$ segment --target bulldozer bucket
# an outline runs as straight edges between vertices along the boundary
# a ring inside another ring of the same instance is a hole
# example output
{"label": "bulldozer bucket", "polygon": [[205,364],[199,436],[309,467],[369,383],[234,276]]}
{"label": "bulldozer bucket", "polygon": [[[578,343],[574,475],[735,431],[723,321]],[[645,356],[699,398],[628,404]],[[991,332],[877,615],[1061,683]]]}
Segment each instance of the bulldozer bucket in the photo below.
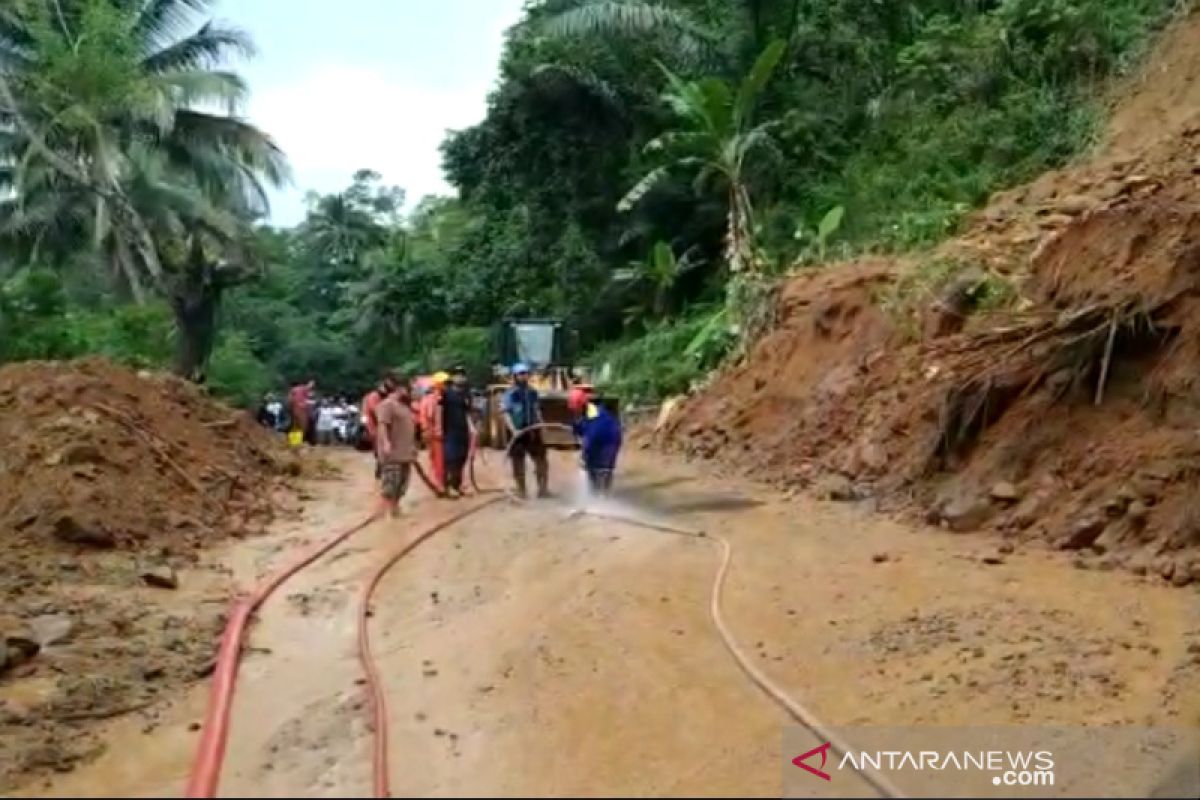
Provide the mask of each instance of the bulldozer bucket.
{"label": "bulldozer bucket", "polygon": [[[573,417],[568,407],[567,397],[565,393],[551,392],[542,395],[540,405],[543,422],[571,426]],[[559,429],[546,429],[542,435],[548,447],[571,448],[577,447],[574,435],[567,430]]]}

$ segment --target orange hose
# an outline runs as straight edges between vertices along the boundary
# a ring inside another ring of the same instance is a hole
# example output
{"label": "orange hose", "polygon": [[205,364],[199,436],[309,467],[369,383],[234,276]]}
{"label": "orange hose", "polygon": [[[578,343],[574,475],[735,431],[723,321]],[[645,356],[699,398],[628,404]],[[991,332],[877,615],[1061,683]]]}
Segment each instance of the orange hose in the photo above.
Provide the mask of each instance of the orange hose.
{"label": "orange hose", "polygon": [[[475,461],[478,449],[477,435],[472,435],[470,439],[470,447],[468,457],[469,480],[478,494],[505,492],[505,490],[496,488],[481,489],[478,484],[475,472]],[[508,457],[514,444],[523,434],[537,430],[548,429],[559,429],[573,432],[573,427],[560,423],[537,423],[518,431],[511,437],[505,449],[505,457]]]}
{"label": "orange hose", "polygon": [[[233,602],[218,651],[206,715],[185,793],[186,798],[211,798],[216,796],[227,744],[232,704],[240,658],[250,617],[284,582],[345,540],[377,521],[381,512],[375,512],[366,519],[318,544],[259,584],[251,593],[241,595]],[[359,627],[360,658],[366,671],[376,724],[375,761],[375,787],[378,797],[388,797],[386,707],[378,674],[371,657],[366,623],[369,599],[384,574],[401,558],[419,544],[440,530],[503,499],[494,497],[426,530],[410,543],[392,554],[372,577],[365,588]],[[424,471],[418,460],[414,466],[422,480],[438,497],[445,496]],[[529,430],[567,426],[549,423],[535,425],[518,432],[512,441]],[[477,443],[472,437],[470,454],[472,483],[474,483],[474,457]],[[498,489],[478,490],[482,493],[497,493]]]}
{"label": "orange hose", "polygon": [[504,499],[500,497],[494,497],[477,504],[426,529],[415,538],[394,551],[383,561],[364,586],[360,602],[358,629],[359,656],[366,676],[366,684],[374,725],[373,766],[373,784],[374,796],[378,798],[390,798],[390,777],[388,765],[388,728],[386,699],[381,678],[370,648],[369,621],[371,615],[370,604],[374,592],[384,576],[402,558],[436,533]]}
{"label": "orange hose", "polygon": [[259,584],[251,593],[238,596],[233,603],[219,648],[205,720],[185,793],[186,798],[215,798],[227,744],[230,716],[239,663],[247,625],[251,616],[273,592],[289,578],[347,539],[375,522],[379,515],[375,513],[356,525],[343,531],[316,545]]}

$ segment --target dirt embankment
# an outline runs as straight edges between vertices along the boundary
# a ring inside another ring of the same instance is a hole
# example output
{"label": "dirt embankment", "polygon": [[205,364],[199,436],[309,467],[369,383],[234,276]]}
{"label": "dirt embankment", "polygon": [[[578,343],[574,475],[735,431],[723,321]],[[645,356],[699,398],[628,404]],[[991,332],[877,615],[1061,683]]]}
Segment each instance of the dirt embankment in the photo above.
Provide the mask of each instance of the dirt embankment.
{"label": "dirt embankment", "polygon": [[148,705],[173,687],[207,674],[224,607],[221,601],[201,607],[175,602],[176,570],[195,562],[203,546],[228,537],[261,532],[275,515],[273,497],[283,479],[300,471],[298,461],[245,415],[213,401],[191,385],[168,376],[137,374],[96,359],[68,364],[31,363],[0,368],[0,580],[0,740],[0,791],[17,775],[69,767],[96,747],[86,734],[91,722]]}
{"label": "dirt embankment", "polygon": [[1124,87],[1101,145],[1085,161],[998,196],[972,220],[964,235],[922,258],[860,261],[797,277],[781,293],[781,323],[741,364],[723,373],[708,390],[684,402],[658,435],[667,446],[701,458],[716,458],[771,482],[816,488],[821,494],[842,499],[870,499],[886,509],[912,510],[954,530],[993,529],[1008,538],[1006,549],[1032,541],[1079,552],[1078,565],[1151,572],[1182,586],[1200,578],[1200,193],[1200,16],[1195,12],[1167,31],[1141,73]]}

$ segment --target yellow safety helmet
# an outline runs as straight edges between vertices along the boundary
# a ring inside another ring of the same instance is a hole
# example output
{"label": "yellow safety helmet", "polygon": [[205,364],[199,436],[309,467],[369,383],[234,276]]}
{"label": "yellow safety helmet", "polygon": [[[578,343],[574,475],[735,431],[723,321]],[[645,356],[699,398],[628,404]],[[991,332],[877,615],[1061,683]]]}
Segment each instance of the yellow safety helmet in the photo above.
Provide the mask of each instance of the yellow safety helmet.
{"label": "yellow safety helmet", "polygon": [[435,386],[441,386],[448,382],[450,377],[449,374],[443,371],[439,371],[432,376],[432,381]]}

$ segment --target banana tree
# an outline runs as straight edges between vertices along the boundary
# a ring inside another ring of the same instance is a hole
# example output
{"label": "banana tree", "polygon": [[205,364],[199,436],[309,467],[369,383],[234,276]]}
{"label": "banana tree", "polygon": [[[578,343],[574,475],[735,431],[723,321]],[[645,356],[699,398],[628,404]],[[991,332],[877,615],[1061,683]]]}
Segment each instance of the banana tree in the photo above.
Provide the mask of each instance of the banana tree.
{"label": "banana tree", "polygon": [[769,82],[786,49],[785,43],[778,40],[767,46],[734,90],[726,81],[714,77],[688,82],[663,66],[669,84],[664,99],[676,117],[679,127],[652,140],[646,147],[647,154],[664,162],[644,176],[619,203],[619,210],[629,211],[663,181],[682,173],[691,175],[693,186],[700,192],[717,189],[725,193],[727,205],[726,256],[730,270],[735,273],[756,271],[757,261],[753,240],[754,220],[750,178],[755,159],[781,158],[772,133],[775,122],[755,123],[755,113],[760,95]]}
{"label": "banana tree", "polygon": [[678,259],[668,242],[658,241],[645,261],[633,263],[627,268],[614,271],[612,277],[613,283],[650,290],[641,294],[644,299],[642,307],[634,309],[633,315],[643,315],[647,312],[658,318],[666,317],[672,310],[672,293],[682,276],[697,266],[699,262],[689,253]]}

